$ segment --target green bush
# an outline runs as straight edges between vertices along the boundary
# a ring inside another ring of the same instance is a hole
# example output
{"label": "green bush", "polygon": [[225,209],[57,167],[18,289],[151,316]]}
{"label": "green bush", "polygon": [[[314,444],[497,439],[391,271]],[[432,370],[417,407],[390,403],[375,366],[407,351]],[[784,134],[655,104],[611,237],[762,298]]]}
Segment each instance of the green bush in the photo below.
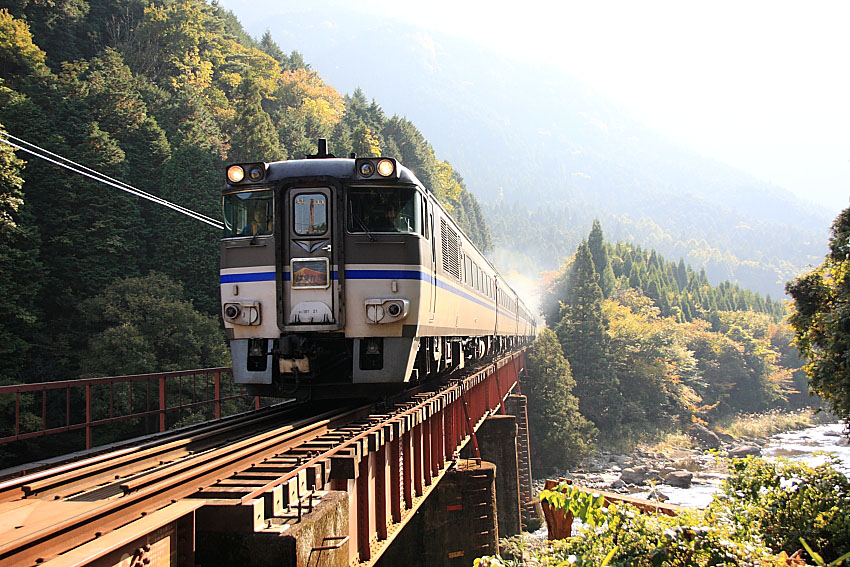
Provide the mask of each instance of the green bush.
{"label": "green bush", "polygon": [[[760,544],[737,542],[729,529],[723,525],[705,526],[700,511],[688,512],[676,517],[643,514],[629,505],[610,505],[601,509],[608,521],[603,525],[586,526],[574,537],[550,542],[542,549],[525,549],[526,555],[535,555],[539,565],[599,567],[604,564],[612,567],[659,567],[760,566],[770,564],[774,555]],[[476,567],[511,567],[521,565],[520,559],[485,558],[476,561]],[[513,546],[515,550],[522,546]]]}
{"label": "green bush", "polygon": [[805,548],[802,557],[822,566],[850,565],[850,482],[831,462],[815,467],[786,461],[772,462],[757,458],[730,459],[730,475],[707,511],[687,510],[674,517],[641,513],[629,505],[604,504],[598,495],[583,493],[565,484],[540,494],[540,498],[551,506],[570,510],[584,524],[576,536],[553,542],[509,540],[502,546],[509,558],[485,557],[476,560],[475,567],[511,567],[524,564],[524,557],[533,559],[532,564],[558,566],[681,567],[734,566],[788,566],[788,556]]}
{"label": "green bush", "polygon": [[748,457],[744,459],[732,459],[729,464],[730,476],[725,482],[721,494],[716,496],[708,512],[710,517],[730,525],[739,538],[759,538],[768,546],[778,552],[782,550],[791,553],[799,549],[801,538],[823,557],[829,560],[850,551],[850,480],[836,469],[834,461],[815,467],[784,460],[773,462],[758,458]]}

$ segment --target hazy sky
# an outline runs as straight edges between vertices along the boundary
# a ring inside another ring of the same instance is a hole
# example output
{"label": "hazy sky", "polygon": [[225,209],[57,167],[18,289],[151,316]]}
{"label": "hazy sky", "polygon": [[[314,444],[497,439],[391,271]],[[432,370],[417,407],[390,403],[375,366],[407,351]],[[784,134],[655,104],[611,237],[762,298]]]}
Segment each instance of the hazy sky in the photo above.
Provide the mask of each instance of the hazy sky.
{"label": "hazy sky", "polygon": [[[370,13],[381,13],[433,30],[465,37],[518,58],[543,60],[564,69],[630,110],[633,116],[679,143],[788,189],[836,213],[850,203],[850,74],[847,59],[850,54],[850,2],[715,1],[546,2],[526,1],[503,7],[500,2],[453,0],[408,1],[392,0],[369,0],[341,3],[336,0],[316,0],[309,4],[332,20],[335,5]],[[258,3],[246,0],[219,0],[250,26]],[[270,9],[282,13],[303,8],[275,3]]]}

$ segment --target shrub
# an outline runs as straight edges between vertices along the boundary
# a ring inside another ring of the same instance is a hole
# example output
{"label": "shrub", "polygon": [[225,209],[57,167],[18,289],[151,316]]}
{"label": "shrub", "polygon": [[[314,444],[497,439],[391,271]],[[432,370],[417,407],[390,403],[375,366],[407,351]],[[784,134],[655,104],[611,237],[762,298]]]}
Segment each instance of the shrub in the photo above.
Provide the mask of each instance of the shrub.
{"label": "shrub", "polygon": [[850,551],[850,480],[835,468],[835,460],[815,467],[785,460],[773,462],[758,458],[730,459],[730,477],[724,482],[722,493],[716,497],[709,509],[709,516],[729,524],[740,538],[758,538],[775,551],[783,550],[790,553],[799,549],[801,538],[824,558],[831,559]]}

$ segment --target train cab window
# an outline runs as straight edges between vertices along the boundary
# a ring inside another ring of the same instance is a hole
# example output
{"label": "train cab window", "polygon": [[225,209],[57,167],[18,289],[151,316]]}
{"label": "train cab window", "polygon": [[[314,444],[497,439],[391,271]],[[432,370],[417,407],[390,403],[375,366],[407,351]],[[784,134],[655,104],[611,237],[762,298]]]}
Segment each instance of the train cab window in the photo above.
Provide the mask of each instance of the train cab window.
{"label": "train cab window", "polygon": [[225,222],[224,237],[257,236],[271,235],[273,231],[273,192],[269,190],[260,190],[256,191],[246,191],[228,194],[223,196],[223,214]]}
{"label": "train cab window", "polygon": [[422,234],[422,195],[412,188],[394,187],[392,188],[350,188],[348,196],[347,230],[352,233],[390,232]]}
{"label": "train cab window", "polygon": [[304,236],[322,235],[327,232],[328,224],[328,208],[327,197],[321,193],[296,193],[293,198],[293,203],[294,221],[293,225],[294,231],[297,235]]}

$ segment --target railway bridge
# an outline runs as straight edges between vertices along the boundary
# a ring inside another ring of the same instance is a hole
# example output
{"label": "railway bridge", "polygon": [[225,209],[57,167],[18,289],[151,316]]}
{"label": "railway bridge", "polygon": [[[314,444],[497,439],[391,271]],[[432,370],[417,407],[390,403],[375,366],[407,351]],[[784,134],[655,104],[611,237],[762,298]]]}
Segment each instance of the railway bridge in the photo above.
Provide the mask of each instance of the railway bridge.
{"label": "railway bridge", "polygon": [[[248,400],[254,411],[221,418],[222,404],[245,403],[243,394],[225,389],[227,369],[0,387],[0,403],[15,408],[13,431],[1,432],[0,444],[76,430],[89,449],[73,457],[22,466],[7,472],[0,485],[0,567],[154,566],[381,565],[471,565],[473,558],[498,551],[498,538],[516,533],[533,518],[526,401],[520,390],[525,371],[524,350],[517,350],[379,403],[322,405],[281,403],[262,407],[259,400]],[[91,449],[98,428],[133,419],[155,424],[156,434],[99,450]],[[172,430],[166,428],[173,412],[207,405],[214,409],[214,421]],[[85,419],[72,420],[71,399],[85,399]],[[179,380],[179,401],[168,400],[168,380]],[[41,424],[33,424],[33,408],[41,406]],[[22,422],[23,407],[30,404],[29,427]],[[63,406],[64,420],[48,409]]]}

